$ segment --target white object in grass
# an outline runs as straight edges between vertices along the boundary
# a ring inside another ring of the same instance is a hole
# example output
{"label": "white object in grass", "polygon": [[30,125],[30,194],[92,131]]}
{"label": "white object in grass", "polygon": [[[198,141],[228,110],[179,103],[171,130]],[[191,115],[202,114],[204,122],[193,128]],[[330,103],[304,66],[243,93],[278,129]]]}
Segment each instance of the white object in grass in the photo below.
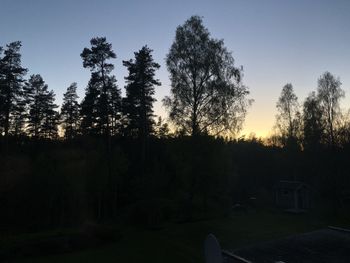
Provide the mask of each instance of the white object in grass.
{"label": "white object in grass", "polygon": [[206,238],[204,244],[205,262],[208,263],[223,263],[223,260],[221,248],[216,238],[213,234],[209,234]]}

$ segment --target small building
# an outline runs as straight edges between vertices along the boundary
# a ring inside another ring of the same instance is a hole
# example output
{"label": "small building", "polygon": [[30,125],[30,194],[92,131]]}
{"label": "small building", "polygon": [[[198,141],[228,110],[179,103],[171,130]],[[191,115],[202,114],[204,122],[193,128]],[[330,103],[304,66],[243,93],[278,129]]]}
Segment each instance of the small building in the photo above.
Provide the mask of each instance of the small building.
{"label": "small building", "polygon": [[279,181],[275,188],[275,197],[276,205],[280,208],[293,212],[301,212],[306,210],[310,208],[310,190],[307,184],[299,181]]}

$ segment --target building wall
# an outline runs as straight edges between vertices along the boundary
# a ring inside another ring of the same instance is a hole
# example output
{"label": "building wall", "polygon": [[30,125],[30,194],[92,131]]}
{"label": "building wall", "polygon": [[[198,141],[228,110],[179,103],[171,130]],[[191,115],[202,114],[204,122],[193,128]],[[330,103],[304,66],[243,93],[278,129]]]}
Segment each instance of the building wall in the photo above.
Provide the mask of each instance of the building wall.
{"label": "building wall", "polygon": [[276,203],[278,207],[285,208],[294,208],[295,199],[294,198],[294,191],[289,189],[277,189],[276,192]]}
{"label": "building wall", "polygon": [[297,190],[287,189],[280,188],[282,189],[276,189],[276,205],[281,208],[290,209],[308,209],[310,206],[309,192],[307,188],[303,187],[302,187]]}

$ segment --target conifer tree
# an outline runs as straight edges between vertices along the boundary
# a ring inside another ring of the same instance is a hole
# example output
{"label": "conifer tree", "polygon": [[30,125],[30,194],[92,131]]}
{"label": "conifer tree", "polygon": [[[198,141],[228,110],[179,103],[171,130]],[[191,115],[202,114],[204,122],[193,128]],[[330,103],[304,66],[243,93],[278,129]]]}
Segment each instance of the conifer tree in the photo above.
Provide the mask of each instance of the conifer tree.
{"label": "conifer tree", "polygon": [[99,88],[97,87],[98,83],[95,76],[96,74],[92,73],[87,87],[85,92],[85,96],[82,101],[81,104],[81,109],[80,113],[81,117],[81,130],[83,134],[87,135],[91,135],[98,134],[97,125],[98,121],[97,110],[97,103],[99,96]]}
{"label": "conifer tree", "polygon": [[129,74],[125,79],[127,84],[126,87],[126,96],[124,108],[124,113],[126,114],[127,122],[127,133],[131,136],[142,138],[149,136],[153,131],[154,122],[153,117],[153,102],[157,101],[154,97],[155,92],[154,87],[161,85],[158,79],[155,79],[155,71],[160,68],[159,64],[154,62],[152,55],[152,50],[145,46],[142,49],[135,53],[135,59],[131,59],[127,61],[123,61],[123,65],[127,67]]}
{"label": "conifer tree", "polygon": [[23,111],[23,102],[22,98],[23,94],[23,89],[24,76],[27,72],[27,70],[21,66],[21,56],[20,51],[21,45],[20,41],[9,43],[4,50],[0,47],[0,134],[3,133],[7,137],[9,133],[13,133],[17,134],[21,132],[24,121],[22,113]]}
{"label": "conifer tree", "polygon": [[85,48],[81,54],[83,61],[83,66],[90,69],[91,73],[91,77],[82,106],[82,127],[84,132],[100,134],[106,135],[108,137],[111,135],[113,119],[119,109],[115,109],[112,105],[119,105],[121,100],[120,92],[116,84],[116,79],[111,73],[114,68],[113,64],[109,63],[109,59],[115,59],[116,55],[112,49],[112,45],[106,41],[106,37],[97,37],[90,40],[91,48]]}
{"label": "conifer tree", "polygon": [[107,84],[110,86],[109,93],[108,109],[110,121],[110,129],[111,135],[116,135],[120,133],[121,119],[121,92],[116,83],[115,77],[114,76],[108,80],[111,83]]}
{"label": "conifer tree", "polygon": [[77,88],[77,83],[73,82],[67,89],[66,93],[64,93],[63,98],[63,102],[61,110],[61,118],[63,127],[65,131],[65,138],[67,139],[71,139],[75,137],[77,135],[79,127],[80,109],[78,101],[77,103],[78,96],[76,92]]}
{"label": "conifer tree", "polygon": [[58,106],[54,103],[55,95],[53,91],[49,91],[47,85],[39,74],[35,75],[31,75],[29,79],[24,88],[24,92],[27,111],[27,132],[29,136],[36,138],[53,138],[57,137],[57,127],[59,119],[58,112],[55,110]]}
{"label": "conifer tree", "polygon": [[53,89],[46,94],[46,99],[44,105],[44,110],[43,108],[44,116],[43,125],[42,127],[43,137],[47,139],[54,139],[58,137],[59,114],[56,109],[57,107],[58,109],[58,105],[55,104],[55,95],[53,91]]}

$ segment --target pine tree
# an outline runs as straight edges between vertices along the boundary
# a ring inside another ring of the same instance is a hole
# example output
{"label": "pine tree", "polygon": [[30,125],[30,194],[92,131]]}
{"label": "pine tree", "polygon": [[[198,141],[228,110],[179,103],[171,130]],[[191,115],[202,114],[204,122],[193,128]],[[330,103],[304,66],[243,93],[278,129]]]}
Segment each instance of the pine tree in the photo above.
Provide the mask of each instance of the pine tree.
{"label": "pine tree", "polygon": [[29,136],[36,138],[56,138],[58,134],[57,129],[59,118],[58,112],[55,109],[58,107],[55,103],[54,105],[55,95],[53,91],[48,91],[48,87],[45,83],[41,76],[37,74],[38,75],[31,75],[29,79],[24,88],[24,92],[26,100],[27,116],[27,132]]}
{"label": "pine tree", "polygon": [[110,121],[111,135],[116,135],[120,132],[120,128],[121,124],[120,125],[121,119],[121,94],[120,90],[116,84],[116,81],[114,77],[113,77],[109,79],[109,83],[110,82],[108,85],[110,86],[109,93],[108,109],[110,118]]}
{"label": "pine tree", "polygon": [[22,79],[27,72],[27,70],[21,66],[21,53],[20,55],[21,42],[17,41],[6,45],[5,51],[1,47],[0,56],[1,54],[0,61],[0,133],[3,133],[7,137],[9,133],[13,133],[17,134],[21,132],[24,120],[22,115],[23,109],[22,99],[23,93],[22,89],[24,80]]}
{"label": "pine tree", "polygon": [[88,88],[87,88],[85,97],[82,104],[82,121],[83,131],[88,131],[88,133],[94,133],[106,135],[108,137],[110,136],[113,129],[112,124],[114,118],[120,110],[113,107],[120,104],[120,92],[116,84],[116,78],[110,73],[114,68],[113,64],[107,62],[108,60],[116,58],[116,55],[112,49],[112,45],[106,41],[106,37],[98,37],[90,40],[91,48],[85,48],[81,54],[83,61],[83,65],[85,68],[89,68],[92,73]]}
{"label": "pine tree", "polygon": [[3,92],[5,88],[5,76],[3,72],[4,70],[4,63],[2,58],[3,52],[3,47],[0,46],[0,136],[4,134],[5,113],[5,97],[3,93]]}
{"label": "pine tree", "polygon": [[10,129],[10,133],[16,136],[25,136],[25,129],[24,131],[26,115],[25,114],[25,97],[24,99],[21,95],[20,97],[18,97],[16,104],[14,107]]}
{"label": "pine tree", "polygon": [[77,83],[74,82],[68,87],[66,92],[63,96],[63,102],[61,110],[61,118],[64,130],[65,130],[65,138],[67,139],[71,139],[75,137],[77,135],[79,127],[80,109],[78,101],[77,103],[78,96],[76,92],[77,88]]}
{"label": "pine tree", "polygon": [[127,118],[127,134],[130,136],[142,138],[148,137],[153,131],[154,122],[153,117],[153,102],[155,102],[154,94],[155,92],[154,86],[158,86],[162,84],[155,77],[155,71],[160,68],[160,64],[153,62],[152,50],[145,46],[142,49],[134,53],[136,58],[127,61],[123,61],[123,65],[127,67],[129,74],[125,79],[127,84],[126,87],[126,97],[124,105],[124,112]]}
{"label": "pine tree", "polygon": [[46,100],[45,100],[43,112],[44,112],[44,116],[42,128],[43,137],[46,139],[55,139],[59,136],[58,135],[59,113],[55,110],[59,106],[54,103],[55,101],[55,95],[53,91],[53,89],[46,94]]}
{"label": "pine tree", "polygon": [[40,75],[31,75],[29,79],[24,88],[24,92],[26,100],[27,112],[27,132],[29,136],[37,138],[41,132],[41,125],[43,117],[43,102],[44,98],[43,93],[42,95],[43,90],[47,90],[47,86]]}
{"label": "pine tree", "polygon": [[99,133],[97,128],[98,124],[97,106],[97,102],[99,97],[99,89],[98,84],[99,82],[97,81],[95,75],[97,74],[92,73],[88,85],[86,89],[85,96],[82,101],[81,104],[81,113],[80,111],[81,119],[81,130],[83,134],[88,135],[96,135]]}

